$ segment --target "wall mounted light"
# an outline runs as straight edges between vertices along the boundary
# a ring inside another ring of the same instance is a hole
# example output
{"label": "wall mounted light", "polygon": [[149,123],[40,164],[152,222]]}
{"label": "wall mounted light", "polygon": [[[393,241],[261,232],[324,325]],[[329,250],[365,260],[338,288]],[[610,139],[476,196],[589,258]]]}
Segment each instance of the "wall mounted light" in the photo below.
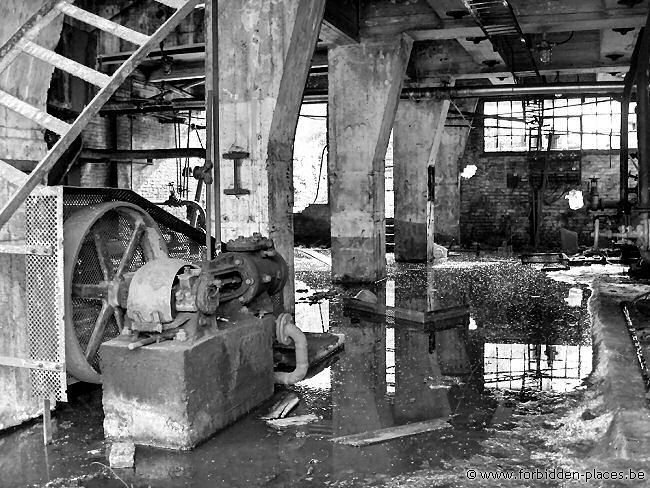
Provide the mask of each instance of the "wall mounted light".
{"label": "wall mounted light", "polygon": [[546,64],[550,63],[552,55],[552,44],[546,40],[546,34],[544,33],[541,41],[537,44],[536,48],[538,55],[539,60],[542,64]]}

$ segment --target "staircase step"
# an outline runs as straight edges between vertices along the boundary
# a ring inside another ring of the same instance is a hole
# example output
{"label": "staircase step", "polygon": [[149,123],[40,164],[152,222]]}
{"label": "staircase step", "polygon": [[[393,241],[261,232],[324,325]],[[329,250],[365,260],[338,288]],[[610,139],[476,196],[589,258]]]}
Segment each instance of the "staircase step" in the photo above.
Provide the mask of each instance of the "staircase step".
{"label": "staircase step", "polygon": [[110,77],[86,66],[43,47],[28,40],[22,40],[17,46],[31,56],[41,60],[101,88],[105,87],[110,81]]}
{"label": "staircase step", "polygon": [[84,23],[91,25],[103,31],[114,35],[132,43],[138,45],[143,45],[149,40],[149,36],[138,32],[109,20],[96,15],[64,1],[57,4],[56,8],[61,12]]}
{"label": "staircase step", "polygon": [[60,135],[64,134],[69,130],[70,125],[63,121],[31,105],[5,92],[0,91],[0,104],[45,128]]}

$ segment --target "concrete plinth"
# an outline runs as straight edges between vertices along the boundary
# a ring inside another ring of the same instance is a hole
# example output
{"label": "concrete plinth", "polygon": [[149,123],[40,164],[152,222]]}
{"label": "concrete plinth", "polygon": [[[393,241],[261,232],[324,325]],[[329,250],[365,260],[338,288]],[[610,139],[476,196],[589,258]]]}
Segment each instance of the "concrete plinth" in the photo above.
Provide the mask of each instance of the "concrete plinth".
{"label": "concrete plinth", "polygon": [[385,244],[384,159],[401,89],[402,81],[410,53],[412,42],[409,38],[403,37],[392,43],[365,43],[341,46],[329,50],[329,146],[328,157],[329,179],[329,198],[331,210],[332,262],[332,277],[334,281],[371,282],[385,277]]}
{"label": "concrete plinth", "polygon": [[143,445],[174,449],[190,449],[246,413],[273,394],[273,358],[272,347],[274,320],[272,316],[259,319],[249,316],[241,316],[231,319],[231,327],[211,333],[195,341],[167,341],[133,350],[128,349],[129,337],[119,337],[101,345],[103,389],[104,429],[106,438],[112,441],[128,441]]}

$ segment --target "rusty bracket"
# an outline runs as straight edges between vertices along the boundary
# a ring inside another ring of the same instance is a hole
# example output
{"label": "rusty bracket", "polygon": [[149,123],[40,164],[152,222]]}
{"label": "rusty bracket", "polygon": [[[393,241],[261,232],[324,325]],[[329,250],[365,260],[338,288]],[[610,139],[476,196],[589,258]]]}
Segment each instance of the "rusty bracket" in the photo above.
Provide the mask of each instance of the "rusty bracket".
{"label": "rusty bracket", "polygon": [[250,194],[250,190],[243,188],[241,184],[241,178],[240,169],[242,160],[249,157],[250,153],[238,150],[232,150],[223,154],[223,159],[233,160],[233,188],[224,189],[224,194],[229,195],[243,195]]}
{"label": "rusty bracket", "polygon": [[15,243],[11,244],[0,242],[0,254],[15,254],[30,255],[51,256],[55,254],[51,246],[45,246],[27,245],[23,243]]}

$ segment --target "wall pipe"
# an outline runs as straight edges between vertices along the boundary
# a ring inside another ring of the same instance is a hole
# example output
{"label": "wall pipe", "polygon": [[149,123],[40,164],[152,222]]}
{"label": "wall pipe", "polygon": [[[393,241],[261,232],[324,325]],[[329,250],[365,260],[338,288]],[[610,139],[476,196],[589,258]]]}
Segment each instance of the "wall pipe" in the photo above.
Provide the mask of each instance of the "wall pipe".
{"label": "wall pipe", "polygon": [[619,184],[621,209],[628,216],[630,212],[628,183],[629,173],[628,159],[629,155],[629,106],[631,99],[631,95],[634,88],[638,65],[639,55],[639,51],[644,40],[650,33],[650,13],[646,21],[646,27],[641,29],[631,57],[630,67],[624,79],[624,88],[621,103],[620,148],[619,152],[620,166],[620,180]]}

